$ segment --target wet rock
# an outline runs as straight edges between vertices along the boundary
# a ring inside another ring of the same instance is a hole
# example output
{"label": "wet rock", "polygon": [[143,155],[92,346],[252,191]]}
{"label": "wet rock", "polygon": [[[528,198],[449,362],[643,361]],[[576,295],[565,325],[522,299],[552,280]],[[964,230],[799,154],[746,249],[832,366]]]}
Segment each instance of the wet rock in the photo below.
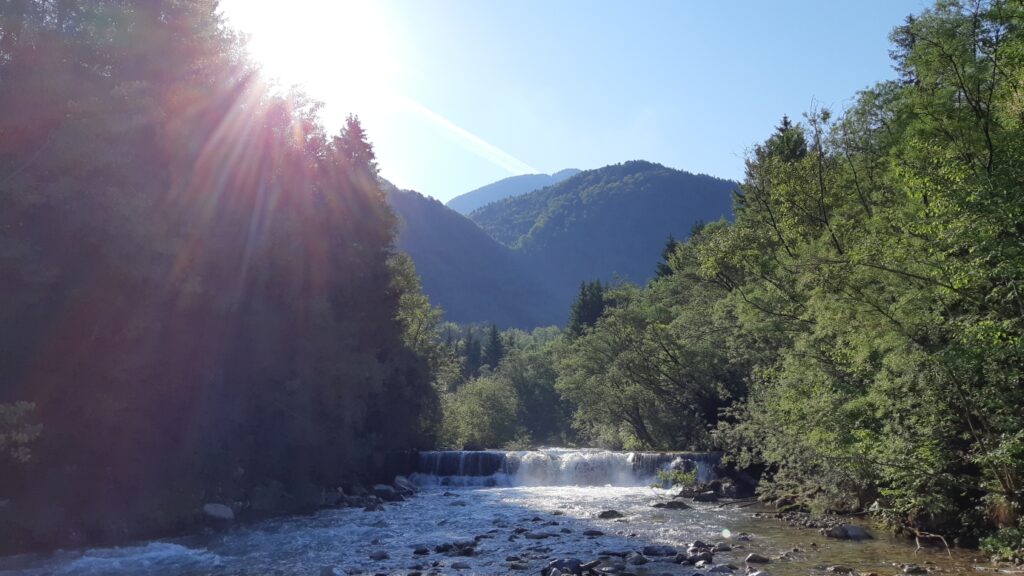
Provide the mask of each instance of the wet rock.
{"label": "wet rock", "polygon": [[465,562],[459,561],[451,564],[450,568],[457,570],[465,570],[471,568],[470,564]]}
{"label": "wet rock", "polygon": [[695,564],[702,561],[708,563],[713,562],[713,554],[708,550],[702,550],[698,552],[688,552],[687,563]]}
{"label": "wet rock", "polygon": [[852,568],[842,565],[834,565],[826,567],[826,572],[836,574],[851,574],[855,572]]}
{"label": "wet rock", "polygon": [[598,513],[598,518],[603,519],[617,519],[625,517],[622,513],[616,510],[605,510]]}
{"label": "wet rock", "polygon": [[828,528],[822,529],[821,533],[827,537],[838,539],[861,540],[871,539],[872,537],[865,529],[859,526],[848,524],[838,524]]}
{"label": "wet rock", "polygon": [[574,558],[564,558],[551,561],[543,571],[542,569],[542,574],[567,574],[582,575],[583,571],[582,567],[582,561]]}
{"label": "wet rock", "polygon": [[589,529],[589,530],[584,530],[583,535],[589,537],[596,537],[603,536],[605,532],[598,530]]}
{"label": "wet rock", "polygon": [[382,504],[376,501],[372,501],[363,508],[363,512],[380,512],[384,510]]}
{"label": "wet rock", "polygon": [[769,563],[770,559],[760,554],[755,553],[752,553],[747,555],[744,561],[748,564],[755,563]]}
{"label": "wet rock", "polygon": [[454,545],[450,543],[443,543],[435,546],[435,552],[440,553],[447,553],[453,549]]}
{"label": "wet rock", "polygon": [[626,563],[630,565],[642,565],[646,564],[650,561],[642,554],[634,552],[630,552],[625,558]]}
{"label": "wet rock", "polygon": [[732,546],[727,543],[723,542],[718,542],[720,543],[716,543],[712,549],[713,552],[727,552],[732,550]]}
{"label": "wet rock", "polygon": [[529,569],[528,565],[518,562],[512,562],[508,565],[510,569],[520,571]]}
{"label": "wet rock", "polygon": [[734,571],[727,565],[718,565],[710,567],[706,570],[707,574],[730,574]]}
{"label": "wet rock", "polygon": [[324,566],[320,572],[320,576],[346,576],[346,572],[342,570],[335,567],[329,566]]}
{"label": "wet rock", "polygon": [[713,491],[705,491],[694,495],[692,499],[696,502],[708,503],[711,502],[717,502],[718,498],[717,494]]}
{"label": "wet rock", "polygon": [[655,508],[675,510],[680,510],[691,509],[691,507],[682,500],[671,500],[666,502],[656,502],[651,506]]}
{"label": "wet rock", "polygon": [[448,504],[449,506],[458,507],[465,507],[469,504],[464,500],[453,500]]}
{"label": "wet rock", "polygon": [[415,494],[418,490],[418,487],[410,480],[404,476],[399,475],[394,478],[393,485],[402,494],[407,496]]}
{"label": "wet rock", "polygon": [[903,564],[902,567],[902,573],[912,575],[926,574],[928,571],[927,569],[918,565],[912,564]]}
{"label": "wet rock", "polygon": [[369,558],[372,560],[378,561],[385,560],[390,558],[388,552],[381,550],[370,553]]}
{"label": "wet rock", "polygon": [[375,484],[372,489],[373,494],[382,500],[392,502],[402,501],[404,499],[394,487],[386,484]]}
{"label": "wet rock", "polygon": [[766,571],[761,570],[757,570],[747,574],[747,576],[770,576],[770,573]]}
{"label": "wet rock", "polygon": [[423,546],[419,546],[414,549],[413,554],[416,555],[428,555],[430,552],[428,548]]}
{"label": "wet rock", "polygon": [[225,522],[229,522],[234,520],[234,513],[232,509],[226,505],[218,503],[207,503],[202,508],[202,512],[203,516],[214,521]]}
{"label": "wet rock", "polygon": [[624,557],[630,553],[630,551],[621,551],[605,550],[599,551],[599,555],[605,556]]}
{"label": "wet rock", "polygon": [[528,532],[524,534],[525,539],[536,540],[540,540],[548,538],[555,537],[557,534],[546,532]]}
{"label": "wet rock", "polygon": [[651,545],[643,547],[642,555],[649,556],[663,557],[666,556],[674,556],[679,553],[676,548],[666,545]]}
{"label": "wet rock", "polygon": [[521,557],[516,555],[508,555],[510,556],[506,556],[505,561],[508,562],[517,562],[521,560]]}

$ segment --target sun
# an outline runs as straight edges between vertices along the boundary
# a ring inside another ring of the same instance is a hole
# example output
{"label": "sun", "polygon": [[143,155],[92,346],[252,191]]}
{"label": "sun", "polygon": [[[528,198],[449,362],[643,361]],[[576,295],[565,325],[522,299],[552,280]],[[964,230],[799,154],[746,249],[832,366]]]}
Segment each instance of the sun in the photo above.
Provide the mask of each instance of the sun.
{"label": "sun", "polygon": [[248,36],[248,51],[267,77],[285,86],[297,86],[314,98],[331,104],[333,110],[343,114],[350,112],[373,115],[391,99],[399,70],[395,50],[396,31],[379,4],[360,0],[291,0],[287,2],[243,0],[222,0],[220,6],[228,25]]}

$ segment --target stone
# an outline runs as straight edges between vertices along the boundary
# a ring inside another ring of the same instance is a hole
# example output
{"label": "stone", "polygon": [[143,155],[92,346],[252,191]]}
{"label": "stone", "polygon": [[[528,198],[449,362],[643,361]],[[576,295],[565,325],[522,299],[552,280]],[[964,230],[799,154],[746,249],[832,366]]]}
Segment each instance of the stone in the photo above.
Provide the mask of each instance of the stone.
{"label": "stone", "polygon": [[457,570],[463,570],[472,568],[468,563],[459,561],[460,562],[455,562],[451,564],[450,568]]}
{"label": "stone", "polygon": [[734,571],[727,565],[717,565],[710,568],[705,571],[709,574],[730,574]]}
{"label": "stone", "polygon": [[851,574],[855,571],[851,568],[846,566],[840,565],[833,565],[826,568],[826,572],[837,574]]}
{"label": "stone", "polygon": [[713,502],[717,502],[718,498],[717,494],[713,491],[706,491],[694,495],[692,499],[696,502],[701,502],[706,503]]}
{"label": "stone", "polygon": [[373,494],[382,500],[392,502],[402,501],[404,499],[394,487],[386,484],[375,484],[372,489]]}
{"label": "stone", "polygon": [[902,569],[903,574],[916,575],[925,574],[929,571],[925,568],[914,564],[904,564]]}
{"label": "stone", "polygon": [[393,485],[397,490],[405,495],[410,495],[414,494],[418,491],[418,487],[414,483],[404,476],[399,475],[394,478]]}
{"label": "stone", "polygon": [[206,517],[213,520],[224,522],[229,522],[234,520],[234,513],[232,509],[226,505],[218,503],[207,503],[202,508],[202,514]]}
{"label": "stone", "polygon": [[505,558],[505,561],[510,562],[517,562],[521,560],[522,559],[518,556],[514,555],[510,555]]}
{"label": "stone", "polygon": [[724,552],[731,551],[732,547],[728,543],[720,542],[715,544],[713,548],[712,547],[713,552]]}
{"label": "stone", "polygon": [[631,552],[626,556],[625,560],[627,564],[634,565],[643,565],[648,563],[650,561],[644,555],[635,552]]}
{"label": "stone", "polygon": [[342,570],[335,567],[329,566],[324,566],[320,572],[320,576],[346,576],[346,572]]}
{"label": "stone", "polygon": [[369,558],[372,560],[378,561],[385,560],[390,558],[388,552],[381,550],[370,553]]}
{"label": "stone", "polygon": [[769,563],[770,559],[762,555],[756,553],[752,553],[747,555],[744,561],[748,564],[755,563]]}
{"label": "stone", "polygon": [[413,552],[414,555],[428,555],[430,552],[428,548],[426,547],[420,546],[415,548]]}
{"label": "stone", "polygon": [[863,540],[872,539],[872,536],[863,528],[859,526],[848,524],[837,524],[837,525],[822,529],[821,533],[829,538],[855,540]]}
{"label": "stone", "polygon": [[543,572],[549,574],[553,573],[568,574],[582,574],[582,561],[575,558],[562,558],[550,562]]}
{"label": "stone", "polygon": [[617,519],[625,517],[622,513],[616,510],[605,510],[598,513],[598,518],[603,519]]}
{"label": "stone", "polygon": [[666,545],[651,545],[643,547],[642,554],[646,556],[655,556],[659,557],[668,556],[674,556],[679,552],[676,548]]}
{"label": "stone", "polygon": [[589,537],[596,537],[603,536],[604,532],[599,530],[589,529],[583,532],[583,535]]}
{"label": "stone", "polygon": [[510,569],[520,571],[529,569],[528,565],[518,562],[512,562],[508,565]]}

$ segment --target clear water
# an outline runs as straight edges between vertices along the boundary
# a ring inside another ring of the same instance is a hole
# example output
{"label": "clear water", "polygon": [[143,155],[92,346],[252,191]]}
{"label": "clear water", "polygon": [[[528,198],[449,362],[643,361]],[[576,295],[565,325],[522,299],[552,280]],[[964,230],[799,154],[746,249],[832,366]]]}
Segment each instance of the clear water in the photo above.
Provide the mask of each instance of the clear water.
{"label": "clear water", "polygon": [[[536,574],[551,559],[565,557],[595,560],[601,551],[638,550],[648,544],[666,544],[681,547],[698,538],[706,542],[728,541],[735,550],[716,554],[715,563],[734,563],[743,574],[743,558],[752,551],[774,558],[765,568],[774,576],[826,574],[825,567],[841,563],[863,574],[874,572],[884,576],[899,573],[896,563],[917,563],[938,574],[968,574],[983,569],[977,553],[929,549],[915,555],[913,543],[889,538],[876,529],[874,541],[856,542],[828,540],[815,531],[788,527],[773,519],[754,518],[755,507],[742,504],[696,504],[693,510],[674,511],[650,508],[652,503],[669,496],[665,491],[640,486],[513,486],[452,488],[435,486],[406,502],[386,505],[384,512],[364,512],[358,509],[326,510],[310,516],[288,517],[239,527],[214,536],[147,542],[131,546],[0,558],[0,575],[321,575],[326,566],[351,573],[404,574],[421,564],[424,573],[499,574]],[[434,545],[472,539],[482,535],[474,557],[450,557],[432,552]],[[635,574],[693,574],[695,568],[656,561],[629,569]],[[513,533],[519,527],[555,535],[541,540],[526,539]],[[617,509],[627,516],[621,520],[600,520],[595,515],[605,509]],[[511,571],[505,559],[509,554],[521,557],[528,570]],[[429,556],[414,557],[414,548],[421,545],[432,548]],[[390,558],[378,561],[369,559],[374,551],[386,551]],[[790,560],[777,560],[779,553],[798,548]],[[586,537],[583,530],[602,530],[605,536]],[[470,568],[457,571],[450,567],[454,562],[465,562]],[[736,537],[742,532],[751,534],[749,542]],[[723,529],[731,532],[731,538],[723,538]],[[432,561],[442,565],[431,569]]]}

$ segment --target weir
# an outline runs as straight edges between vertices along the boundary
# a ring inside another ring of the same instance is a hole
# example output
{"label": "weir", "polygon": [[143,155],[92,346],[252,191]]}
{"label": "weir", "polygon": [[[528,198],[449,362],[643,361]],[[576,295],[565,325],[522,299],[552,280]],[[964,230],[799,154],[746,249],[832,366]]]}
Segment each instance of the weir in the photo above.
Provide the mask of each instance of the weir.
{"label": "weir", "polygon": [[722,455],[714,452],[633,452],[590,449],[542,448],[528,451],[428,451],[419,453],[413,480],[422,485],[473,486],[641,486],[655,482],[657,471],[673,469],[696,470],[698,482],[707,482],[715,478],[715,469]]}

